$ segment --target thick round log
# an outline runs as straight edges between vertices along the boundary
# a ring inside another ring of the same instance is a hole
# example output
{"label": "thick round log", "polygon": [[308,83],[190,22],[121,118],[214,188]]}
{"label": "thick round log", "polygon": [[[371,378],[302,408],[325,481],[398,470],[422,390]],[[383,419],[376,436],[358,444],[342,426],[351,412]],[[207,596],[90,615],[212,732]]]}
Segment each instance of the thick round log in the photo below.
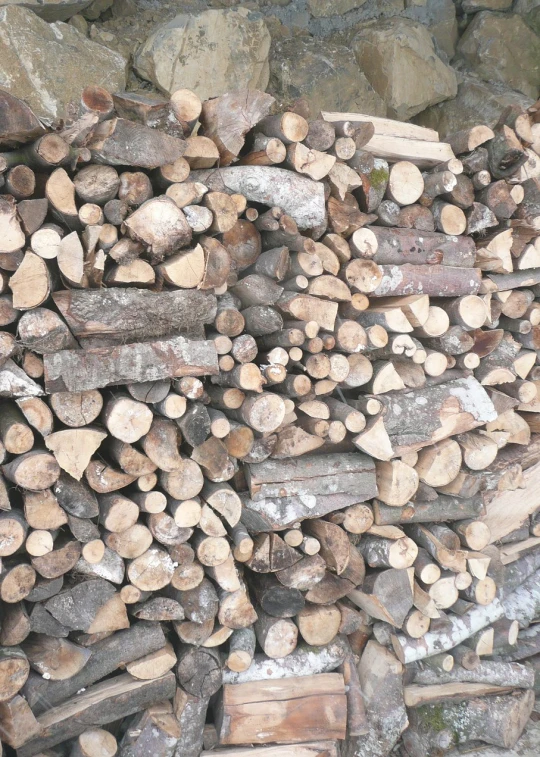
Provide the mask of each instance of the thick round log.
{"label": "thick round log", "polygon": [[187,693],[199,697],[209,697],[216,693],[222,684],[222,669],[218,653],[211,649],[199,649],[189,646],[179,652],[178,659],[178,664],[176,669],[179,682]]}
{"label": "thick round log", "polygon": [[165,587],[170,583],[174,570],[174,565],[169,555],[163,550],[152,547],[145,552],[130,563],[127,570],[127,575],[131,583],[142,591],[157,591]]}
{"label": "thick round log", "polygon": [[258,619],[255,624],[255,630],[258,642],[267,656],[272,659],[277,659],[285,657],[293,651],[296,647],[298,635],[298,630],[295,624],[289,619],[282,619],[274,618],[260,611]]}
{"label": "thick round log", "polygon": [[336,605],[308,605],[299,612],[296,619],[299,631],[305,642],[316,646],[320,646],[328,644],[335,638],[339,631],[341,620],[341,614]]}

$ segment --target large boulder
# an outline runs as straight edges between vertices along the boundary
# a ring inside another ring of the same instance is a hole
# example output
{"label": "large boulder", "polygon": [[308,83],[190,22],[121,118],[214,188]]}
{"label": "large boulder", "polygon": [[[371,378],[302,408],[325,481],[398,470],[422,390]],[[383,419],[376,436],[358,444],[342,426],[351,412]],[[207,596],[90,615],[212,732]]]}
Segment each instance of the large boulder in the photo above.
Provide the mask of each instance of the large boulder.
{"label": "large boulder", "polygon": [[334,110],[355,111],[383,117],[386,113],[385,104],[379,95],[375,92],[352,56],[349,48],[318,39],[298,37],[275,44],[272,49],[270,68],[270,80],[269,91],[283,104],[289,103],[300,97],[305,97],[309,104],[311,113],[314,117],[322,110]]}
{"label": "large boulder", "polygon": [[447,135],[480,123],[493,126],[497,123],[503,110],[510,105],[518,105],[526,109],[533,101],[524,95],[499,84],[487,83],[472,75],[461,74],[456,98],[434,106],[421,113],[414,119],[415,123],[432,128],[438,131],[443,140]]}
{"label": "large boulder", "polygon": [[423,25],[405,18],[394,17],[368,25],[357,34],[352,45],[358,64],[377,93],[386,101],[388,117],[406,120],[430,106],[455,96],[457,89],[456,73],[436,55],[431,35]]}
{"label": "large boulder", "polygon": [[64,21],[79,13],[91,4],[92,0],[0,0],[0,9],[7,7],[23,7],[31,10],[47,21]]}
{"label": "large boulder", "polygon": [[39,117],[50,119],[65,116],[67,107],[70,103],[79,101],[83,87],[92,84],[98,84],[112,91],[125,89],[127,62],[121,55],[86,38],[74,26],[59,22],[48,24],[32,12],[21,7],[11,6],[0,9],[0,87],[26,101]]}
{"label": "large boulder", "polygon": [[481,78],[488,82],[499,82],[519,91],[532,98],[536,99],[540,90],[540,39],[525,23],[519,15],[511,13],[494,13],[483,11],[476,14],[458,43],[457,56],[467,64]]}
{"label": "large boulder", "polygon": [[269,75],[268,55],[270,47],[270,35],[264,21],[259,18],[252,19],[250,12],[243,7],[232,10],[208,10],[195,15],[178,15],[171,21],[156,28],[138,50],[135,59],[135,69],[140,76],[152,82],[164,93],[170,94],[179,88],[190,88],[203,99],[223,94],[232,89],[245,88],[266,89]]}

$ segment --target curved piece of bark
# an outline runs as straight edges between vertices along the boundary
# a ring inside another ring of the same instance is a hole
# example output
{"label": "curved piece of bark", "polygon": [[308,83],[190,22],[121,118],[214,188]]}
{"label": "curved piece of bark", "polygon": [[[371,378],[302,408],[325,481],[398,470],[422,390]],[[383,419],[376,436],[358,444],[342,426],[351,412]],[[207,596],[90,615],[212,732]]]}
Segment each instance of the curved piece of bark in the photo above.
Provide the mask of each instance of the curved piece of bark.
{"label": "curved piece of bark", "polygon": [[396,456],[412,449],[417,450],[458,433],[468,431],[496,418],[496,411],[486,392],[472,376],[410,391],[403,395],[381,395],[377,398],[384,406],[384,423]]}
{"label": "curved piece of bark", "polygon": [[272,96],[257,90],[238,90],[203,102],[200,119],[205,135],[213,140],[219,150],[222,166],[228,166],[237,158],[244,144],[245,134],[267,115],[275,101]]}

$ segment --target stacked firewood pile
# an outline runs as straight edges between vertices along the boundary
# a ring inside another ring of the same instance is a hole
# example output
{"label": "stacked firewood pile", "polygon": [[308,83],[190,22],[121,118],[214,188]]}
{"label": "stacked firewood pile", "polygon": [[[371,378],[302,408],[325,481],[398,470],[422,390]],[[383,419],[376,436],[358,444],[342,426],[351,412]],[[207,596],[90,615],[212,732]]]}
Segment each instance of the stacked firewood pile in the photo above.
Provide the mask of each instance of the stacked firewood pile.
{"label": "stacked firewood pile", "polygon": [[427,128],[360,115],[324,113],[311,120],[302,103],[277,114],[272,96],[256,91],[232,93],[203,103],[187,89],[165,99],[88,87],[69,121],[43,125],[23,102],[0,90],[0,511],[0,734],[9,754],[54,756],[193,757],[218,749],[225,755],[386,757],[396,747],[410,757],[442,754],[459,744],[479,741],[511,748],[532,712],[540,665],[540,457],[540,157],[540,113],[507,109],[495,129],[480,125],[443,143]]}

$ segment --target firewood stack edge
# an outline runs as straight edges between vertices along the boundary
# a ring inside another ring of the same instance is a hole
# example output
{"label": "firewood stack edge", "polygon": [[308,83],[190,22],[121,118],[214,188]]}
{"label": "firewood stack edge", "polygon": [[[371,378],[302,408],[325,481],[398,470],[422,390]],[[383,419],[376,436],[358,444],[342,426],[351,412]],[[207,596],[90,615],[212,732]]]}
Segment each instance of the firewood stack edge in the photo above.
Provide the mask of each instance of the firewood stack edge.
{"label": "firewood stack edge", "polygon": [[272,97],[260,91],[233,92],[202,103],[192,91],[179,90],[168,99],[89,86],[67,121],[44,124],[18,99],[0,90],[0,735],[6,753],[24,757],[179,757],[260,755],[264,757],[430,757],[476,741],[511,749],[530,717],[540,685],[540,108],[507,108],[495,128],[483,125],[455,134],[445,144],[428,128],[357,114],[308,114],[301,100],[280,114]]}

